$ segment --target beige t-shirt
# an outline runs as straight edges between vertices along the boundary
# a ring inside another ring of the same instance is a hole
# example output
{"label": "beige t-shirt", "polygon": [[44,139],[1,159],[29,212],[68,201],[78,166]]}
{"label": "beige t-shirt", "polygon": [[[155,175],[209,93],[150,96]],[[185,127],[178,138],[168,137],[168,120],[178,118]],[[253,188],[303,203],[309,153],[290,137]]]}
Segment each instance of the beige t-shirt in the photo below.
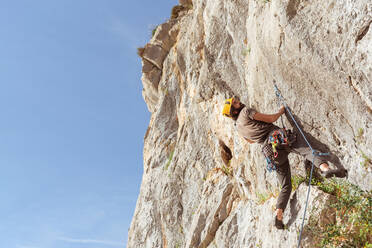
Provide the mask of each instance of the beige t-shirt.
{"label": "beige t-shirt", "polygon": [[273,124],[255,120],[254,120],[253,116],[258,112],[255,109],[244,107],[239,114],[239,115],[236,122],[236,126],[239,134],[243,137],[258,143],[263,143],[265,140],[268,134],[273,130],[279,128]]}

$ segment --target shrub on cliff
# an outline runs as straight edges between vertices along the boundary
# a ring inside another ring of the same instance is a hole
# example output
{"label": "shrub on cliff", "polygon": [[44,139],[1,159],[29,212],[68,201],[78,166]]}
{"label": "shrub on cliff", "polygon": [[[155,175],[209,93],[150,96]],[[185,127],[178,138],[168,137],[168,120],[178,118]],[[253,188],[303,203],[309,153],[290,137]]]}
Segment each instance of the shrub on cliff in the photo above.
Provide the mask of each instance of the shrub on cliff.
{"label": "shrub on cliff", "polygon": [[319,243],[319,247],[372,247],[372,192],[367,192],[363,191],[358,187],[345,180],[335,179],[330,179],[323,182],[317,182],[316,185],[325,192],[336,196],[336,201],[329,206],[335,210],[336,223],[327,224],[323,226],[319,224],[318,220],[314,218],[310,218],[309,224],[306,228],[310,231],[317,237]]}

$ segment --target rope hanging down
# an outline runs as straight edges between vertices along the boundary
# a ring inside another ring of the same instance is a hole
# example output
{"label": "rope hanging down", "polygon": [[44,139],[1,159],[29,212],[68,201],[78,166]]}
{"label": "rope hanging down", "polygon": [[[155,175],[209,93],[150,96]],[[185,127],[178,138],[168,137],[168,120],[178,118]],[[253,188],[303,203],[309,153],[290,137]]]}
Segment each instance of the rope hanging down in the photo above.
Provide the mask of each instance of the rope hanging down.
{"label": "rope hanging down", "polygon": [[308,203],[310,193],[310,189],[314,166],[314,162],[315,156],[325,156],[330,154],[328,153],[321,153],[313,149],[310,143],[299,126],[292,114],[279,90],[274,80],[273,82],[275,90],[276,95],[279,100],[283,105],[298,129],[309,147],[312,151],[313,157],[312,164],[309,181],[308,189],[305,207],[304,213],[302,221],[301,230],[299,235],[298,244],[297,248],[301,247],[300,246],[301,240],[304,224]]}

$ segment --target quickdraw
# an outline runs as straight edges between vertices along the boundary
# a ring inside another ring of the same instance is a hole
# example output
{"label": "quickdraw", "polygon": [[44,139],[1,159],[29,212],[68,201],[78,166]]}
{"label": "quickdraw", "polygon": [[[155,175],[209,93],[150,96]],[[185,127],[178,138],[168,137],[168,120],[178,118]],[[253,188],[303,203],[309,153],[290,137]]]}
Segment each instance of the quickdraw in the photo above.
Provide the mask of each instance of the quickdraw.
{"label": "quickdraw", "polygon": [[291,139],[293,142],[293,135],[291,136],[292,140],[289,135],[291,134],[289,130],[287,133],[286,129],[282,128],[284,129],[278,129],[271,132],[268,137],[267,142],[263,145],[262,150],[263,153],[266,159],[266,166],[268,171],[271,172],[276,170],[277,169],[276,165],[275,160],[278,156],[278,149],[282,149],[284,147],[289,147],[291,143]]}
{"label": "quickdraw", "polygon": [[279,130],[275,130],[269,137],[269,143],[271,143],[275,159],[278,155],[277,148],[282,145],[289,145],[287,134],[285,129],[277,129]]}

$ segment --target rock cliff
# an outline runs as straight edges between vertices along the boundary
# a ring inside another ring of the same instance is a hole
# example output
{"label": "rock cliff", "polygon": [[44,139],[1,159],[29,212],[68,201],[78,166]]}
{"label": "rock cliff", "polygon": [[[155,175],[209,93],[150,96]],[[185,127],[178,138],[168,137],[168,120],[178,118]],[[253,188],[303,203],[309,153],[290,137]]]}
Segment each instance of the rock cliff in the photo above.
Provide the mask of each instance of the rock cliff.
{"label": "rock cliff", "polygon": [[[274,79],[291,109],[300,122],[309,139],[332,154],[333,167],[344,166],[348,171],[347,181],[367,191],[372,189],[372,138],[372,32],[370,27],[372,20],[372,2],[368,0],[196,0],[184,0],[172,10],[171,20],[158,26],[150,42],[139,51],[143,66],[143,96],[152,115],[144,140],[144,173],[139,197],[129,233],[128,248],[149,247],[238,247],[296,247],[307,193],[307,184],[301,184],[293,192],[284,216],[287,230],[276,230],[272,222],[276,198],[279,188],[275,173],[267,172],[259,144],[250,145],[237,134],[233,121],[220,115],[224,99],[237,95],[243,103],[264,113],[274,113],[279,109],[272,83]],[[305,225],[309,225],[310,216],[317,218],[320,224],[329,223],[330,202],[335,197],[312,185]],[[303,158],[291,154],[290,161],[293,175],[305,175]],[[316,238],[310,231],[303,234],[302,247],[317,247]]]}

